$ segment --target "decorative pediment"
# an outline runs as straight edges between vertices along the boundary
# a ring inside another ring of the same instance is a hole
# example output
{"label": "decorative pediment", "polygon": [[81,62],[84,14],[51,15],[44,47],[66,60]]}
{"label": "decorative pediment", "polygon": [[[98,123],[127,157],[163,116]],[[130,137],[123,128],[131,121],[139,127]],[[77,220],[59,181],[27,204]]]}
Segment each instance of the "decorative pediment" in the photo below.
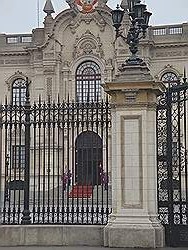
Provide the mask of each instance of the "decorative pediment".
{"label": "decorative pediment", "polygon": [[100,29],[101,32],[103,32],[105,28],[106,24],[105,20],[104,19],[101,15],[98,14],[100,13],[94,12],[96,13],[86,14],[88,15],[79,14],[70,22],[69,26],[71,30],[71,31],[73,34],[76,33],[76,29],[80,26],[81,22],[85,22],[85,24],[89,24],[93,21],[95,22]]}
{"label": "decorative pediment", "polygon": [[81,56],[86,55],[94,55],[99,56],[102,58],[104,57],[104,53],[102,48],[102,44],[99,36],[95,37],[88,29],[80,38],[78,37],[77,36],[76,41],[74,45],[73,58],[75,59]]}

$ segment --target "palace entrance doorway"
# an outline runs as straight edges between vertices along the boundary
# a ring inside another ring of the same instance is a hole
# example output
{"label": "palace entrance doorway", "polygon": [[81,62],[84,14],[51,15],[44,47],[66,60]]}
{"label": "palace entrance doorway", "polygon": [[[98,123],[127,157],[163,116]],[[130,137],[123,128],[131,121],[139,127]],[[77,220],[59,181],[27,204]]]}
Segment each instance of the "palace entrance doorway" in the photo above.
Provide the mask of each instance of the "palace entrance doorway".
{"label": "palace entrance doorway", "polygon": [[76,174],[76,182],[80,185],[93,185],[100,184],[100,175],[102,159],[102,140],[98,134],[94,132],[90,131],[85,131],[78,135],[78,136],[76,140],[76,166],[75,170]]}

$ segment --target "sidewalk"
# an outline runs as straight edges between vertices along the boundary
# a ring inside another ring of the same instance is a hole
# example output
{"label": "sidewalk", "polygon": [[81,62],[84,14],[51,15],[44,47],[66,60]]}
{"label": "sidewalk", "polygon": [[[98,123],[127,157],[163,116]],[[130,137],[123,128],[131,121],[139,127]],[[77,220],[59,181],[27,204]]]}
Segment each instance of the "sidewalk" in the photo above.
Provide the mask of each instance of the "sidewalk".
{"label": "sidewalk", "polygon": [[101,247],[97,247],[79,246],[78,247],[72,246],[50,246],[52,247],[46,246],[25,246],[21,247],[19,246],[17,247],[0,247],[0,250],[27,250],[61,250],[59,249],[64,250],[119,250],[140,250],[187,250],[188,248],[188,247],[180,247],[172,248],[170,247],[158,248],[152,249],[154,248],[115,248]]}

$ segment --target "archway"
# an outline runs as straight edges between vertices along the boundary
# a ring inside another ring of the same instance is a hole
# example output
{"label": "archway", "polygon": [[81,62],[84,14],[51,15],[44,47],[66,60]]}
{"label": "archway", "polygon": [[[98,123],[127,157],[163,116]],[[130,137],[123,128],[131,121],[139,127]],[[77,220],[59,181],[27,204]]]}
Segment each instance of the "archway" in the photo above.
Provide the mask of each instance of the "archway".
{"label": "archway", "polygon": [[76,140],[76,167],[75,165],[76,180],[77,184],[82,185],[93,185],[100,184],[100,173],[99,166],[101,165],[102,161],[102,140],[99,135],[92,131],[85,131],[78,135],[78,136]]}

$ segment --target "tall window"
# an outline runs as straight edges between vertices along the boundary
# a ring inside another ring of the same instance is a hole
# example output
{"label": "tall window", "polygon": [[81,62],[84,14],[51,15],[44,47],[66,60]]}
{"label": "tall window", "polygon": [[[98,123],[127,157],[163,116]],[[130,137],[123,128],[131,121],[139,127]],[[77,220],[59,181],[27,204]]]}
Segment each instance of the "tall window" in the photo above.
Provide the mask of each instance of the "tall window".
{"label": "tall window", "polygon": [[20,78],[15,80],[14,81],[12,85],[12,104],[15,105],[23,105],[25,104],[26,94],[26,81],[24,79]]}
{"label": "tall window", "polygon": [[100,67],[95,62],[91,61],[86,61],[79,65],[76,71],[76,97],[79,102],[83,102],[98,101],[101,99],[101,85],[100,87],[101,81],[101,74]]}
{"label": "tall window", "polygon": [[172,72],[168,72],[166,73],[162,76],[161,80],[165,85],[166,87],[170,87],[174,86],[178,84],[179,80],[176,74]]}

